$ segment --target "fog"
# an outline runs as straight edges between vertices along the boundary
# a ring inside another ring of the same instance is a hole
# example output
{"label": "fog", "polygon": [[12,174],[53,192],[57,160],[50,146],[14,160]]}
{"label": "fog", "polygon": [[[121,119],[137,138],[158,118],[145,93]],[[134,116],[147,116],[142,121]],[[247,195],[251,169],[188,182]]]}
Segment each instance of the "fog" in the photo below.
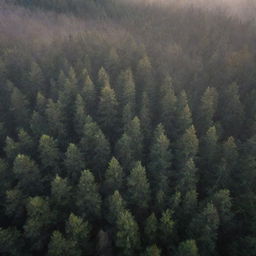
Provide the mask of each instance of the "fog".
{"label": "fog", "polygon": [[129,2],[133,1],[135,3],[140,2],[146,4],[155,5],[164,5],[165,7],[169,5],[172,7],[192,7],[190,6],[201,8],[208,10],[221,10],[227,13],[227,15],[237,16],[243,20],[252,19],[254,19],[256,15],[256,0],[213,0],[215,1],[209,0],[129,0]]}

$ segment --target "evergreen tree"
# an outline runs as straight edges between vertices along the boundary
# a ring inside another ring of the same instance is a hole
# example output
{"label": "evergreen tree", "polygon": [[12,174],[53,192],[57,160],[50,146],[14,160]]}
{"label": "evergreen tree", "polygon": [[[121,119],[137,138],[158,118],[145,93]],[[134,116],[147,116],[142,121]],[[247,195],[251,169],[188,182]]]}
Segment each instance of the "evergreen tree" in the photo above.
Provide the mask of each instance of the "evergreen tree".
{"label": "evergreen tree", "polygon": [[170,209],[167,209],[167,210],[163,212],[161,217],[160,220],[159,230],[160,234],[161,243],[165,249],[166,248],[168,250],[171,248],[173,239],[174,239],[174,224],[175,224],[172,217],[172,213]]}
{"label": "evergreen tree", "polygon": [[161,255],[161,251],[155,244],[149,247],[147,247],[145,254],[145,256],[159,256]]}
{"label": "evergreen tree", "polygon": [[118,161],[115,157],[112,157],[112,158],[106,171],[105,175],[104,188],[104,192],[107,194],[112,194],[114,191],[122,189],[123,184],[123,180],[124,176],[123,170]]}
{"label": "evergreen tree", "polygon": [[96,122],[95,123],[89,115],[86,119],[86,123],[85,123],[83,136],[80,142],[80,145],[81,151],[84,155],[86,164],[88,164],[88,167],[92,169],[97,175],[100,179],[102,177],[102,173],[105,169],[110,158],[110,147],[109,143],[104,135],[98,126]]}
{"label": "evergreen tree", "polygon": [[116,144],[115,149],[115,151],[117,158],[121,164],[124,168],[126,170],[130,169],[133,165],[134,161],[133,157],[132,144],[131,138],[126,134],[128,133],[124,133],[121,138],[120,138]]}
{"label": "evergreen tree", "polygon": [[99,105],[98,106],[98,110],[99,122],[101,126],[103,131],[107,134],[109,138],[113,138],[114,137],[117,123],[117,109],[118,105],[115,94],[114,90],[110,88],[110,85],[106,85],[101,89]]}
{"label": "evergreen tree", "polygon": [[226,133],[230,136],[237,136],[239,133],[241,128],[242,128],[244,112],[242,103],[241,103],[239,95],[239,89],[237,85],[238,84],[233,83],[227,87],[222,96],[222,98],[220,102],[221,106],[220,116],[221,122]]}
{"label": "evergreen tree", "polygon": [[178,256],[199,256],[198,247],[197,249],[196,241],[194,240],[187,240],[181,243],[180,244],[178,248],[177,255]]}
{"label": "evergreen tree", "polygon": [[116,240],[115,241],[117,248],[121,251],[122,255],[125,255],[130,256],[135,254],[140,245],[139,228],[132,215],[129,211],[125,211],[120,213],[116,226],[117,226]]}
{"label": "evergreen tree", "polygon": [[149,164],[149,168],[151,176],[151,181],[153,185],[153,189],[156,190],[161,189],[166,192],[167,186],[167,184],[161,183],[166,180],[168,176],[170,176],[169,172],[171,167],[171,163],[172,155],[170,147],[170,143],[169,140],[166,135],[163,127],[160,123],[156,129],[154,134],[154,138],[151,146]]}
{"label": "evergreen tree", "polygon": [[191,128],[192,122],[192,116],[188,102],[187,95],[185,91],[183,91],[178,95],[177,99],[176,104],[175,110],[176,108],[175,116],[174,131],[172,134],[171,139],[173,135],[173,137],[176,138],[183,135],[190,126]]}
{"label": "evergreen tree", "polygon": [[75,106],[74,123],[74,129],[78,137],[81,137],[83,133],[83,129],[85,124],[86,119],[86,115],[85,106],[83,99],[79,93],[76,97]]}
{"label": "evergreen tree", "polygon": [[63,179],[57,175],[53,181],[51,183],[51,193],[50,202],[52,206],[52,207],[56,212],[56,222],[58,222],[62,220],[66,217],[68,211],[71,204],[72,193],[71,190],[71,186],[68,185],[67,179]]}
{"label": "evergreen tree", "polygon": [[127,125],[126,132],[129,137],[130,137],[132,146],[132,158],[135,160],[142,160],[143,150],[143,134],[141,128],[140,121],[138,117],[136,117]]}
{"label": "evergreen tree", "polygon": [[198,214],[194,219],[191,224],[191,225],[190,229],[193,235],[196,239],[198,243],[199,251],[201,256],[208,255],[213,255],[216,247],[217,232],[219,225],[219,218],[217,210],[212,203],[208,203],[201,213]]}
{"label": "evergreen tree", "polygon": [[75,255],[84,255],[88,250],[88,241],[89,237],[90,229],[89,223],[87,221],[83,221],[83,219],[74,215],[75,214],[71,213],[68,220],[66,224],[66,232],[68,240],[74,245],[73,252],[71,252]]}
{"label": "evergreen tree", "polygon": [[57,144],[56,140],[55,140],[51,137],[47,135],[42,135],[39,142],[39,148],[38,146],[39,155],[41,162],[42,167],[49,172],[50,172],[50,170],[55,172],[55,174],[58,170],[59,163],[60,159],[60,153]]}
{"label": "evergreen tree", "polygon": [[101,197],[99,193],[98,185],[96,184],[95,179],[93,175],[89,170],[86,170],[82,172],[79,182],[76,197],[76,203],[78,210],[80,216],[89,218],[90,219],[94,220],[100,217],[101,211]]}
{"label": "evergreen tree", "polygon": [[197,129],[199,135],[203,135],[207,132],[209,128],[213,126],[213,120],[215,113],[216,115],[217,108],[218,94],[215,88],[208,87],[205,91],[201,98],[196,120],[195,121]]}
{"label": "evergreen tree", "polygon": [[146,219],[144,231],[146,242],[148,244],[156,242],[157,237],[158,233],[158,221],[154,213],[153,213]]}
{"label": "evergreen tree", "polygon": [[28,157],[29,156],[19,154],[15,159],[13,165],[13,172],[18,181],[17,184],[17,188],[23,191],[26,195],[31,195],[29,196],[36,195],[41,189],[41,176],[38,167],[35,162]]}
{"label": "evergreen tree", "polygon": [[119,191],[116,190],[113,194],[113,195],[110,196],[107,201],[108,209],[107,219],[110,224],[115,225],[117,222],[118,218],[121,213],[125,211],[125,208],[126,204],[119,192]]}
{"label": "evergreen tree", "polygon": [[24,255],[23,249],[24,243],[21,232],[15,228],[8,228],[6,229],[0,228],[0,251],[1,255],[19,256]]}
{"label": "evergreen tree", "polygon": [[127,186],[128,200],[131,206],[135,209],[147,209],[150,198],[150,188],[148,180],[146,175],[146,171],[144,167],[141,164],[141,162],[136,162],[134,167],[131,171],[129,176],[127,179]]}
{"label": "evergreen tree", "polygon": [[187,129],[183,135],[179,140],[177,143],[176,148],[176,156],[177,166],[180,167],[184,166],[184,163],[191,158],[194,159],[198,152],[198,148],[199,144],[194,126],[191,126],[191,127]]}
{"label": "evergreen tree", "polygon": [[83,170],[85,166],[83,158],[81,153],[79,149],[75,144],[71,143],[69,145],[65,154],[65,158],[64,163],[66,170],[67,175],[70,181],[74,184],[78,182],[80,175],[81,171]]}
{"label": "evergreen tree", "polygon": [[163,85],[160,88],[160,112],[159,110],[160,116],[160,120],[161,122],[164,126],[169,136],[171,136],[174,128],[174,121],[176,110],[176,104],[177,98],[174,92],[171,77],[167,76],[164,81]]}
{"label": "evergreen tree", "polygon": [[51,223],[51,213],[48,201],[41,197],[32,197],[34,198],[29,198],[27,206],[27,213],[28,215],[27,220],[24,226],[25,236],[30,241],[31,249],[33,252],[39,251],[44,247],[46,246],[46,243],[49,237],[49,230]]}

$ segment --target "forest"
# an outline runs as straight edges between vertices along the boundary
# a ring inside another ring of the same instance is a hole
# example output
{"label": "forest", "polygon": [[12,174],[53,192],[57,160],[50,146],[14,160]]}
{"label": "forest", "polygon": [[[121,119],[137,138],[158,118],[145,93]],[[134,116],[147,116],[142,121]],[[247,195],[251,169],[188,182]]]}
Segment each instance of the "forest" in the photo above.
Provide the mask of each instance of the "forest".
{"label": "forest", "polygon": [[232,9],[210,8],[173,0],[167,3],[163,1],[89,0],[2,0],[0,4],[0,255],[7,256],[182,256],[256,256],[256,20],[256,3],[248,0],[255,8],[242,8]]}

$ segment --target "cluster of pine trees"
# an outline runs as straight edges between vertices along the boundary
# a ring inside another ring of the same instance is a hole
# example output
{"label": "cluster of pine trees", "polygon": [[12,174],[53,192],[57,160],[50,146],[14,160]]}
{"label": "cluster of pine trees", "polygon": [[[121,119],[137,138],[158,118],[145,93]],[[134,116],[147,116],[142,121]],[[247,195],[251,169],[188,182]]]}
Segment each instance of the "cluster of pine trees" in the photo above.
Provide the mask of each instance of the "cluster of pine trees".
{"label": "cluster of pine trees", "polygon": [[[30,47],[23,42],[14,42],[0,35],[0,245],[0,255],[22,255],[77,256],[81,255],[206,256],[213,255],[252,256],[256,254],[256,192],[255,188],[256,174],[256,48],[251,39],[256,38],[255,27],[219,13],[213,14],[191,9],[173,10],[169,13],[159,7],[142,9],[113,1],[103,8],[100,3],[94,4],[95,15],[104,11],[105,20],[119,21],[128,31],[124,38],[113,40],[95,33],[55,40],[47,45]],[[51,5],[49,1],[38,1],[39,7],[59,11],[55,7],[68,1],[57,1]],[[87,1],[71,1],[77,9]],[[26,6],[30,1],[15,1]],[[165,30],[173,21],[177,17],[176,24]],[[149,18],[154,13],[155,21]]]}

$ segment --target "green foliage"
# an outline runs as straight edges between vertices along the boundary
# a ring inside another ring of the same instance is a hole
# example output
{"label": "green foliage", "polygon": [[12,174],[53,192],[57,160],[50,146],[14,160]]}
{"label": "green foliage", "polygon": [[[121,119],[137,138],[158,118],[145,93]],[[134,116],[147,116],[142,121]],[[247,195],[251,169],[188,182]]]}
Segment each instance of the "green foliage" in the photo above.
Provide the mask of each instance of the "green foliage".
{"label": "green foliage", "polygon": [[77,183],[78,181],[82,170],[84,169],[85,165],[82,155],[79,149],[75,144],[71,143],[69,145],[65,154],[65,158],[64,163],[66,169],[66,173],[68,177],[72,183]]}
{"label": "green foliage", "polygon": [[189,240],[185,241],[181,243],[180,244],[178,248],[177,256],[199,256],[199,254],[197,246],[195,240]]}
{"label": "green foliage", "polygon": [[113,225],[116,224],[117,220],[119,216],[125,209],[126,204],[119,192],[119,191],[116,190],[113,194],[114,195],[109,196],[108,201],[107,199],[108,211],[107,219],[109,223]]}
{"label": "green foliage", "polygon": [[150,188],[148,180],[146,175],[146,171],[144,167],[141,164],[141,162],[136,162],[134,167],[131,171],[129,176],[127,179],[127,186],[128,200],[133,209],[143,209],[148,207],[148,205],[150,198]]}
{"label": "green foliage", "polygon": [[101,197],[98,190],[98,186],[95,181],[95,179],[92,173],[88,170],[84,170],[81,174],[77,190],[76,201],[76,203],[80,216],[85,217],[89,219],[96,219],[100,217],[101,211]]}
{"label": "green foliage", "polygon": [[154,213],[153,213],[146,219],[144,231],[145,237],[147,243],[152,243],[156,242],[158,231],[158,221]]}
{"label": "green foliage", "polygon": [[121,250],[122,254],[122,255],[126,255],[129,256],[134,255],[134,254],[139,247],[140,245],[139,229],[138,226],[130,212],[126,210],[126,211],[120,213],[120,214],[117,221],[116,246]]}
{"label": "green foliage", "polygon": [[114,156],[109,163],[109,165],[106,171],[105,176],[104,186],[104,190],[106,194],[112,194],[114,191],[119,190],[121,189],[123,185],[123,181],[124,177],[123,169],[120,165],[118,161]]}

